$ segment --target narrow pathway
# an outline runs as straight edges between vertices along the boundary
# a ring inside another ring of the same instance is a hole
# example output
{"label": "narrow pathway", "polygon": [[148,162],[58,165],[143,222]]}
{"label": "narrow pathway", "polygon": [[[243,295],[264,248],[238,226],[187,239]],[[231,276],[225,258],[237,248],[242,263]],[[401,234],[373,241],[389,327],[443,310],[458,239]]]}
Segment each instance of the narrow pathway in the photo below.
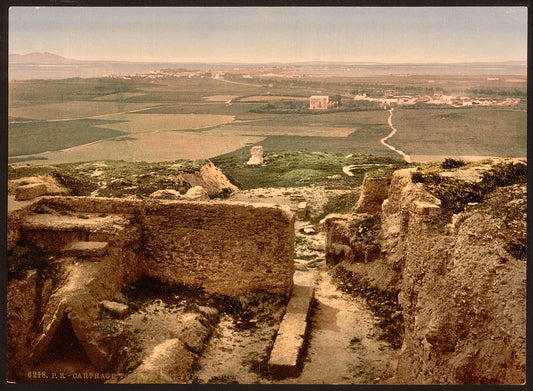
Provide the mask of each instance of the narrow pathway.
{"label": "narrow pathway", "polygon": [[395,129],[392,123],[393,109],[392,107],[389,111],[390,114],[388,120],[388,124],[392,130],[390,134],[380,140],[381,144],[382,144],[388,148],[401,155],[403,158],[407,163],[411,163],[412,162],[410,156],[406,154],[402,151],[387,143],[386,141],[394,136],[397,131],[397,129]]}
{"label": "narrow pathway", "polygon": [[379,334],[374,317],[367,307],[364,300],[352,297],[338,290],[327,270],[321,270],[318,275],[315,292],[316,306],[314,311],[306,357],[301,375],[296,378],[289,378],[271,382],[278,384],[382,384],[393,375],[397,359],[395,351],[385,342],[378,340]]}

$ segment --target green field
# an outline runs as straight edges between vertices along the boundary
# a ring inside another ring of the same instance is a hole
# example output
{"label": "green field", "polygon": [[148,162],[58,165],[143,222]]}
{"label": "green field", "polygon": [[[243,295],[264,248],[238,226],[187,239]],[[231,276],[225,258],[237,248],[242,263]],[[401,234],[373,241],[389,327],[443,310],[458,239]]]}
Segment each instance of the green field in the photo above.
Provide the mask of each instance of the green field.
{"label": "green field", "polygon": [[393,124],[398,131],[391,141],[393,145],[397,146],[407,154],[418,155],[460,155],[483,156],[522,157],[527,156],[527,116],[525,112],[500,108],[478,107],[480,108],[417,109],[419,110],[398,109],[394,110]]}
{"label": "green field", "polygon": [[[375,102],[353,101],[353,94],[364,92],[373,97],[382,97],[385,90],[392,89],[408,94],[431,94],[435,91],[460,95],[478,92],[502,101],[506,96],[525,98],[526,90],[525,82],[510,82],[518,77],[503,76],[496,80],[487,80],[487,76],[426,76],[322,77],[296,78],[255,76],[244,80],[240,74],[226,74],[227,82],[206,77],[148,79],[137,77],[126,80],[109,78],[23,81],[9,83],[9,121],[18,121],[9,124],[8,155],[23,161],[28,154],[53,164],[67,160],[80,161],[92,160],[92,156],[107,160],[116,159],[148,161],[203,158],[212,158],[220,154],[227,156],[247,156],[250,145],[262,145],[265,152],[293,150],[310,151],[325,151],[344,154],[356,153],[390,157],[399,156],[378,142],[391,131],[387,123],[388,113]],[[520,105],[507,108],[482,107],[468,108],[396,108],[393,121],[398,133],[388,142],[411,155],[441,155],[526,156],[526,106],[524,98]],[[322,112],[308,110],[307,97],[316,94],[342,96],[341,106]],[[74,146],[76,151],[58,152]],[[194,131],[196,135],[185,135],[184,131]],[[105,140],[97,145],[91,144],[99,140]],[[41,155],[45,151],[59,151]]]}

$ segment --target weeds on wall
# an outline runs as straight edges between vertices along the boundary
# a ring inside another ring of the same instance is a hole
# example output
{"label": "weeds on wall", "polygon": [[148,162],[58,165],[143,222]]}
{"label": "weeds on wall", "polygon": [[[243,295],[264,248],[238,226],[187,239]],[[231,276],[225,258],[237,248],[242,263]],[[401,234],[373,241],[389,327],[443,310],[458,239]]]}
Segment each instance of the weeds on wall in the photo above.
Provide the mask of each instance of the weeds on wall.
{"label": "weeds on wall", "polygon": [[332,196],[327,202],[324,206],[322,212],[318,215],[310,219],[311,223],[318,223],[322,219],[329,214],[336,213],[347,213],[356,205],[360,195],[359,192],[350,192]]}
{"label": "weeds on wall", "polygon": [[351,221],[349,226],[353,240],[357,242],[362,242],[367,244],[374,242],[381,229],[381,219],[380,215],[370,215],[365,218]]}
{"label": "weeds on wall", "polygon": [[8,280],[16,280],[25,278],[29,270],[37,270],[40,278],[44,279],[51,278],[55,279],[60,270],[60,268],[55,261],[57,254],[54,252],[46,252],[36,246],[33,242],[23,239],[21,239],[14,248],[8,251]]}
{"label": "weeds on wall", "polygon": [[[423,183],[430,193],[431,193],[441,200],[441,208],[444,215],[448,216],[462,212],[468,204],[473,204],[482,202],[486,196],[498,188],[520,183],[526,183],[527,179],[527,166],[524,164],[517,164],[512,163],[498,163],[489,170],[482,174],[482,180],[478,182],[467,182],[452,178],[442,177],[438,171],[416,171],[412,173],[411,178],[414,183]],[[457,161],[450,163],[451,159],[447,159],[449,164],[454,165],[458,164]]]}

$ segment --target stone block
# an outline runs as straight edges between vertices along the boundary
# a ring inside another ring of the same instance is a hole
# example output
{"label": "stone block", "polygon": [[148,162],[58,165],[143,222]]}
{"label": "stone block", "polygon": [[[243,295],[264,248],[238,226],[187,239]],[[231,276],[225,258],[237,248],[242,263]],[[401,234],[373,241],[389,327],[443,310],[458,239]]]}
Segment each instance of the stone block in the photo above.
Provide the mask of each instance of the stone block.
{"label": "stone block", "polygon": [[298,202],[297,213],[297,217],[300,219],[302,219],[306,218],[308,211],[308,207],[307,202],[300,202],[299,204]]}
{"label": "stone block", "polygon": [[299,314],[286,313],[280,325],[268,364],[268,370],[270,374],[285,377],[297,377],[300,373],[307,330],[307,322],[301,319]]}
{"label": "stone block", "polygon": [[303,354],[307,336],[308,324],[314,299],[314,286],[294,285],[292,291],[291,297],[287,306],[286,314],[284,316],[280,325],[268,364],[268,369],[269,373],[279,376],[288,377],[294,377],[298,376],[302,366]]}
{"label": "stone block", "polygon": [[187,192],[184,197],[184,198],[188,200],[201,201],[205,201],[210,199],[207,191],[201,186],[195,186],[190,189]]}
{"label": "stone block", "polygon": [[120,303],[112,301],[107,300],[103,300],[101,303],[102,307],[105,309],[114,316],[120,319],[123,319],[129,311],[129,307],[127,305]]}
{"label": "stone block", "polygon": [[65,256],[84,257],[96,257],[105,255],[107,252],[108,242],[93,241],[75,241],[68,245],[64,248],[63,252]]}
{"label": "stone block", "polygon": [[433,203],[421,201],[413,201],[412,206],[412,210],[415,214],[429,218],[437,216],[442,212],[440,206]]}
{"label": "stone block", "polygon": [[34,184],[23,185],[16,188],[15,195],[15,200],[19,201],[30,200],[40,196],[46,195],[47,191],[47,186],[43,183],[32,183]]}
{"label": "stone block", "polygon": [[158,190],[149,195],[151,198],[160,199],[173,200],[177,200],[181,199],[181,194],[177,191],[173,189],[161,189],[163,190]]}
{"label": "stone block", "polygon": [[309,319],[314,299],[314,287],[312,286],[294,285],[292,290],[291,297],[287,306],[286,314],[299,314],[302,316],[301,320],[308,321]]}

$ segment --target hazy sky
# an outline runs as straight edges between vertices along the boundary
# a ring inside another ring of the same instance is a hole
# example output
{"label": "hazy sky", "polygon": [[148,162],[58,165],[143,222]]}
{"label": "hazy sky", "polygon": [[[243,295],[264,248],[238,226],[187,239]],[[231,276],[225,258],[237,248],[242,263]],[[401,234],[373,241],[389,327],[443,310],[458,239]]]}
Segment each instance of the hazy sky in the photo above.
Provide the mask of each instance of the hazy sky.
{"label": "hazy sky", "polygon": [[28,7],[11,7],[9,15],[9,52],[21,54],[47,51],[70,58],[85,60],[163,61],[174,62],[271,62],[323,61],[420,62],[457,62],[527,60],[527,7],[442,7],[428,8],[408,7],[404,8],[382,7],[363,8],[357,7],[282,7],[274,8],[252,7],[206,8],[200,7],[146,8]]}

